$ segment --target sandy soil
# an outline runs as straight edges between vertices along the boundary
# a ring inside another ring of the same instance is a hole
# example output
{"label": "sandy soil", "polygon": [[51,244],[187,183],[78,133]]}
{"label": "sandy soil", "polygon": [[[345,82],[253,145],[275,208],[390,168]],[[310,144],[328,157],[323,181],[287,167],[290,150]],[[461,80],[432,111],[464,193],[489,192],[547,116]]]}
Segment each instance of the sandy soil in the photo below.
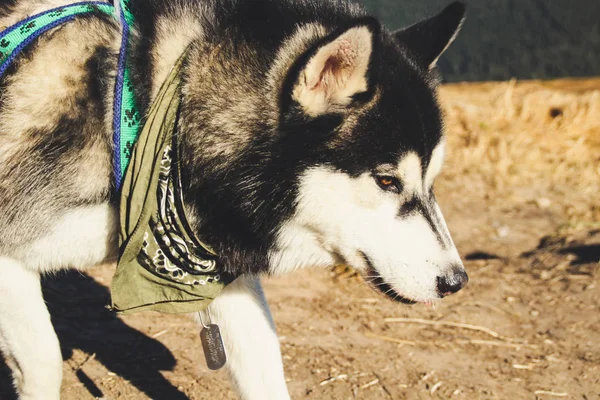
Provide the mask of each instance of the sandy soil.
{"label": "sandy soil", "polygon": [[[445,86],[441,94],[448,116],[449,158],[447,168],[437,185],[438,197],[470,276],[469,287],[433,307],[397,305],[379,296],[347,269],[332,271],[309,270],[288,277],[264,280],[265,288],[279,332],[290,393],[294,399],[555,399],[600,399],[600,200],[600,80],[579,81],[478,84]],[[105,310],[113,266],[91,268],[88,275],[66,273],[45,282],[45,295],[63,348],[65,377],[62,390],[63,399],[235,399],[225,372],[211,372],[206,368],[196,328],[188,318],[147,312],[120,318]],[[13,399],[7,369],[0,361],[0,399]]]}

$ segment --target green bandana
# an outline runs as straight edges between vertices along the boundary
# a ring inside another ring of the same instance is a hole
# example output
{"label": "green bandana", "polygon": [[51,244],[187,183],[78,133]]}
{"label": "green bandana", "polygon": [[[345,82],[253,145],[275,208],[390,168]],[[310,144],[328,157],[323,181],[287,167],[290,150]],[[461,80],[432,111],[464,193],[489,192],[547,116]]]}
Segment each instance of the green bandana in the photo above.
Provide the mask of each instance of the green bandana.
{"label": "green bandana", "polygon": [[155,100],[136,144],[123,182],[120,205],[120,255],[116,272],[111,285],[112,309],[119,312],[128,313],[146,310],[174,313],[188,313],[204,310],[230,281],[228,277],[219,274],[213,251],[194,236],[185,218],[181,189],[176,142],[173,137],[176,127],[180,102],[180,73],[182,62],[181,58],[173,68]]}

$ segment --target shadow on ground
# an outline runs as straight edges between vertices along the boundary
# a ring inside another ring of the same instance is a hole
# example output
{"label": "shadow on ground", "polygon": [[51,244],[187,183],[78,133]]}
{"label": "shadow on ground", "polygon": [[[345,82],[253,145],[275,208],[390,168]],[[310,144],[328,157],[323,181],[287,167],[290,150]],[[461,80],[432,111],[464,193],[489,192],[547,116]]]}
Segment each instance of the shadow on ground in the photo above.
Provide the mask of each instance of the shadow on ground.
{"label": "shadow on ground", "polygon": [[[163,344],[126,325],[112,312],[104,308],[109,301],[109,293],[107,288],[99,284],[89,277],[76,271],[71,271],[43,281],[44,297],[51,313],[54,326],[59,338],[64,360],[70,359],[74,349],[79,349],[88,354],[92,355],[110,371],[131,382],[131,384],[151,398],[180,400],[189,399],[158,372],[173,369],[176,363],[174,356]],[[80,381],[86,388],[92,398],[101,398],[106,395],[82,369],[78,369],[77,363],[70,363]],[[15,399],[7,367],[0,358],[0,399],[11,400]]]}
{"label": "shadow on ground", "polygon": [[577,258],[571,263],[574,265],[580,265],[590,263],[596,263],[600,262],[600,244],[593,244],[589,245],[572,246],[559,251],[560,254],[572,254]]}

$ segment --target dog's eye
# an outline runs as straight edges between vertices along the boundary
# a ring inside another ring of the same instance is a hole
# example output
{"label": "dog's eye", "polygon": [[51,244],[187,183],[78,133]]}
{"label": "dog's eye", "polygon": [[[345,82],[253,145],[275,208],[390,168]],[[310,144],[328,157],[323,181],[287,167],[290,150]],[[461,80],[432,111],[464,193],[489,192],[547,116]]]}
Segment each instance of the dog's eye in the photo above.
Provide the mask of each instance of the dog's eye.
{"label": "dog's eye", "polygon": [[375,176],[375,179],[378,185],[382,190],[389,191],[395,193],[400,193],[401,189],[401,185],[397,178],[390,176]]}

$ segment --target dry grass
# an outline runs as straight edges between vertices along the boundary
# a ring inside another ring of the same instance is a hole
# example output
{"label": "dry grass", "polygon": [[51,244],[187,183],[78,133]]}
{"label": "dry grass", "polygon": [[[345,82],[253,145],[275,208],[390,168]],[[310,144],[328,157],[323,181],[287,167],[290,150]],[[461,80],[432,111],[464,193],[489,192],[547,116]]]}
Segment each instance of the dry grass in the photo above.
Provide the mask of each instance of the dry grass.
{"label": "dry grass", "polygon": [[[491,186],[498,195],[537,198],[553,193],[571,203],[589,203],[590,197],[597,196],[600,191],[600,79],[540,81],[444,85],[440,91],[440,97],[445,110],[450,153],[443,180],[465,187],[473,186],[469,182],[480,181],[479,190],[487,192]],[[565,210],[570,217],[590,221],[598,220],[600,209],[596,206]]]}

